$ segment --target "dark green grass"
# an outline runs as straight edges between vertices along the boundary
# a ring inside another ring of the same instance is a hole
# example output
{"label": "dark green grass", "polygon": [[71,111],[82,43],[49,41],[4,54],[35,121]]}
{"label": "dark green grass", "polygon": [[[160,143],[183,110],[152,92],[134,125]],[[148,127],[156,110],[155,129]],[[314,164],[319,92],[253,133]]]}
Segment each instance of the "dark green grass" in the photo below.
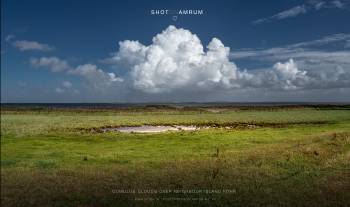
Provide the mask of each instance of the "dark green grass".
{"label": "dark green grass", "polygon": [[[1,123],[1,201],[4,206],[201,206],[347,206],[350,201],[350,110],[319,110],[307,108],[264,110],[226,110],[218,112],[204,111],[181,111],[123,112],[79,113],[72,111],[55,111],[44,114],[33,111],[25,112],[2,111]],[[92,127],[152,124],[179,124],[235,124],[260,123],[259,127],[252,129],[243,128],[235,129],[212,128],[193,132],[171,132],[155,134],[128,134],[115,132],[101,133],[93,133],[88,130]],[[206,194],[208,193],[191,194],[172,193],[166,194],[128,194],[112,193],[117,189],[183,189],[230,189],[231,193]],[[159,199],[156,201],[135,201],[135,199]],[[165,199],[189,199],[185,201],[170,201]],[[282,124],[284,126],[274,127],[270,124]],[[193,199],[204,199],[201,201],[189,201]]]}

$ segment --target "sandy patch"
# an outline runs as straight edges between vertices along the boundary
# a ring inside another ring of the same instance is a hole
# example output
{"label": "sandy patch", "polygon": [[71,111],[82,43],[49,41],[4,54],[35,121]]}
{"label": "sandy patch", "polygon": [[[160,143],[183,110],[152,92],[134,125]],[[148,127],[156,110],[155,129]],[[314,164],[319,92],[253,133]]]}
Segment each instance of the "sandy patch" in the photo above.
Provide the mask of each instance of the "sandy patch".
{"label": "sandy patch", "polygon": [[172,126],[152,126],[144,125],[142,126],[133,126],[123,127],[107,128],[103,129],[104,132],[111,131],[117,131],[127,133],[157,133],[169,131],[192,131],[199,130],[199,128],[195,126],[176,126],[178,125]]}

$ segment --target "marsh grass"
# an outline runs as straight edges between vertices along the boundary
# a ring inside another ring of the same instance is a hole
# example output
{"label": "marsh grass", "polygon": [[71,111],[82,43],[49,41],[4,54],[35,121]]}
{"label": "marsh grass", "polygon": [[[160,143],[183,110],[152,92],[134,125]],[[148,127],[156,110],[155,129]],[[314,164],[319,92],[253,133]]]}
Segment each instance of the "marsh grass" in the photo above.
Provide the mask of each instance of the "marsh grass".
{"label": "marsh grass", "polygon": [[[263,110],[241,110],[237,111],[230,109],[212,112],[200,110],[190,111],[151,111],[95,112],[53,111],[45,113],[34,111],[2,111],[1,122],[1,206],[235,206],[347,206],[350,202],[350,110],[322,110],[297,108],[293,109]],[[219,127],[189,132],[170,132],[154,134],[120,133],[116,132],[97,133],[81,130],[110,125],[175,124],[179,123],[196,124],[214,123],[218,126],[235,123],[254,123],[262,125],[257,128],[243,128],[227,129]],[[113,193],[113,189],[231,189],[236,193],[206,194],[123,194]],[[202,201],[170,201],[165,198],[204,198],[209,199]],[[158,201],[135,201],[135,198],[152,199],[158,198]],[[281,123],[284,127],[272,127]]]}

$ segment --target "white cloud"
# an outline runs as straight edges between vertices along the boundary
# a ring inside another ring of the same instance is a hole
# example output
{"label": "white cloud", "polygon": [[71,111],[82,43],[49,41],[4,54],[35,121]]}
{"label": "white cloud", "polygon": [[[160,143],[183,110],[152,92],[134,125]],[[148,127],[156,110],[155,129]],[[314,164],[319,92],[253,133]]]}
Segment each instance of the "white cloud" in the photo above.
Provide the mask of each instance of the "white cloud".
{"label": "white cloud", "polygon": [[61,85],[62,85],[62,87],[58,87],[54,89],[55,93],[62,94],[63,94],[63,93],[72,95],[73,94],[78,94],[79,92],[79,90],[73,88],[73,84],[71,82],[67,81],[63,81]]}
{"label": "white cloud", "polygon": [[315,6],[315,9],[318,10],[324,8],[324,7],[326,4],[326,2],[322,1],[320,2],[316,2],[314,6]]}
{"label": "white cloud", "polygon": [[56,93],[61,94],[65,92],[65,90],[61,88],[56,88],[55,91]]}
{"label": "white cloud", "polygon": [[330,2],[335,6],[333,7],[339,8],[343,8],[344,6],[344,5],[341,1],[337,0]]}
{"label": "white cloud", "polygon": [[39,58],[31,58],[30,61],[31,65],[35,66],[36,67],[45,67],[49,68],[52,72],[59,72],[66,71],[72,69],[72,67],[64,60],[62,60],[56,57],[43,57]]}
{"label": "white cloud", "polygon": [[137,41],[131,41],[127,40],[119,43],[120,47],[119,52],[112,58],[129,67],[132,84],[134,88],[142,91],[155,93],[160,92],[169,91],[184,87],[196,87],[201,88],[209,85],[219,87],[230,88],[235,86],[234,81],[240,78],[240,74],[237,74],[237,68],[235,64],[228,59],[230,49],[224,46],[219,39],[213,38],[207,47],[206,53],[199,39],[196,35],[185,29],[178,29],[174,26],[170,26],[165,30],[154,37],[151,45],[145,46]]}
{"label": "white cloud", "polygon": [[54,49],[54,48],[46,44],[44,44],[34,41],[21,40],[17,40],[12,43],[13,46],[21,51],[35,50],[42,51],[50,51]]}
{"label": "white cloud", "polygon": [[291,58],[288,62],[282,63],[278,62],[273,66],[273,70],[283,84],[282,87],[284,89],[296,89],[298,85],[301,85],[308,81],[307,72],[305,71],[300,71],[297,66]]}
{"label": "white cloud", "polygon": [[[82,77],[90,83],[96,89],[102,89],[114,83],[123,82],[122,78],[118,77],[113,73],[107,73],[100,69],[95,65],[91,64],[87,64],[79,65],[75,68],[69,65],[67,61],[60,59],[56,57],[42,57],[40,58],[31,58],[30,61],[31,65],[35,67],[41,67],[46,68],[54,72],[65,72],[66,74],[79,76]],[[67,81],[62,83],[64,88],[69,88],[70,82]]]}
{"label": "white cloud", "polygon": [[348,40],[347,40],[344,46],[346,48],[350,48],[350,39]]}
{"label": "white cloud", "polygon": [[273,16],[272,18],[281,19],[283,19],[297,16],[298,15],[306,13],[307,11],[304,5],[300,6],[296,6],[288,10],[283,11]]}
{"label": "white cloud", "polygon": [[269,22],[273,20],[281,20],[287,18],[289,18],[297,16],[301,14],[305,14],[307,11],[307,9],[305,5],[298,5],[300,6],[296,6],[290,9],[286,10],[274,15],[267,18],[264,18],[253,21],[254,24],[259,24]]}
{"label": "white cloud", "polygon": [[122,82],[123,80],[124,79],[118,77],[113,73],[106,73],[101,69],[99,69],[96,65],[90,64],[83,64],[85,65],[80,65],[78,66],[74,69],[68,71],[68,74],[77,75],[83,77],[91,83],[92,83],[95,89],[99,89],[112,84],[114,82]]}
{"label": "white cloud", "polygon": [[9,42],[15,38],[15,35],[11,34],[9,35],[8,35],[5,37],[5,41],[8,42]]}
{"label": "white cloud", "polygon": [[258,24],[267,23],[276,20],[281,20],[283,19],[295,17],[306,13],[310,10],[315,10],[317,11],[323,9],[343,9],[347,8],[347,2],[344,0],[323,1],[315,0],[311,0],[306,3],[307,4],[298,5],[286,10],[280,12],[276,14],[269,17],[263,18],[258,19],[252,22],[254,24]]}
{"label": "white cloud", "polygon": [[[246,49],[242,51],[237,50],[233,53],[231,53],[231,58],[234,60],[243,60],[251,62],[264,63],[273,63],[277,61],[283,61],[289,58],[293,58],[294,64],[303,69],[307,73],[303,74],[299,73],[298,81],[294,81],[293,84],[296,88],[309,89],[319,89],[342,88],[350,88],[350,50],[344,50],[343,44],[346,48],[346,43],[350,38],[349,34],[335,34],[311,41],[294,44],[275,48],[263,49]],[[280,85],[283,89],[287,85]]]}
{"label": "white cloud", "polygon": [[68,81],[63,81],[62,84],[63,87],[66,88],[71,88],[72,87],[72,83]]}
{"label": "white cloud", "polygon": [[[205,51],[198,37],[187,30],[177,28],[173,26],[169,26],[166,30],[154,37],[151,45],[146,46],[137,41],[126,40],[119,43],[120,47],[119,51],[111,58],[127,67],[129,71],[126,76],[129,85],[135,89],[149,93],[158,93],[183,90],[184,91],[233,90],[236,88],[267,88],[289,90],[315,88],[323,88],[325,84],[330,87],[350,87],[350,81],[343,78],[340,84],[335,84],[336,80],[340,81],[339,73],[325,72],[323,67],[318,73],[314,67],[312,71],[305,70],[310,68],[305,61],[315,61],[311,64],[319,66],[322,62],[326,67],[330,64],[336,64],[343,69],[341,75],[350,74],[347,64],[350,60],[348,51],[329,52],[311,51],[304,50],[301,46],[312,46],[326,44],[330,42],[335,42],[346,39],[348,35],[337,35],[333,37],[324,38],[318,41],[314,41],[295,44],[287,47],[273,48],[261,51],[243,51],[244,55],[238,52],[238,58],[257,57],[278,61],[272,68],[250,72],[239,70],[234,62],[230,61],[229,56],[234,57],[235,51],[230,55],[230,48],[224,46],[222,42],[217,38],[213,38]],[[301,67],[306,69],[301,70],[296,62],[290,58],[296,58]],[[284,60],[289,60],[286,62],[280,62]],[[329,63],[324,63],[325,59]],[[329,72],[333,68],[328,68]]]}
{"label": "white cloud", "polygon": [[315,40],[297,43],[279,47],[264,49],[254,49],[235,50],[235,52],[231,53],[230,57],[235,60],[244,59],[250,59],[251,61],[255,59],[266,62],[282,61],[287,59],[292,58],[300,62],[303,60],[313,64],[319,63],[321,64],[332,63],[335,65],[343,65],[350,64],[350,51],[344,49],[350,40],[350,34],[345,34],[336,34],[323,37]]}
{"label": "white cloud", "polygon": [[314,6],[316,10],[318,10],[326,8],[326,9],[333,8],[344,9],[346,6],[347,2],[343,0],[343,1],[338,0],[334,0],[332,1],[318,1],[314,3]]}
{"label": "white cloud", "polygon": [[289,47],[295,47],[293,48],[299,47],[303,47],[308,46],[306,47],[315,46],[319,46],[328,44],[338,42],[350,41],[350,34],[344,33],[341,33],[337,34],[329,35],[319,39],[311,41],[297,43],[295,44],[289,45]]}
{"label": "white cloud", "polygon": [[[191,94],[195,96],[199,94],[233,93],[247,91],[261,91],[266,90],[271,91],[301,91],[328,88],[350,88],[350,51],[322,51],[308,49],[314,47],[332,43],[342,43],[349,38],[347,34],[339,34],[322,38],[317,40],[289,45],[283,47],[260,50],[250,50],[230,52],[230,48],[225,46],[218,38],[213,38],[205,49],[199,38],[188,30],[170,26],[162,32],[153,37],[151,45],[144,45],[138,41],[127,40],[119,42],[119,50],[109,58],[118,68],[121,64],[127,71],[123,77],[119,77],[114,73],[106,72],[94,64],[82,64],[75,67],[70,66],[67,62],[56,57],[43,57],[38,59],[32,58],[30,63],[37,67],[45,67],[55,72],[61,72],[82,77],[90,87],[112,94],[116,92],[126,94],[147,94],[151,96],[166,94]],[[230,58],[238,59],[248,58],[261,60],[270,64],[265,68],[254,68],[248,71],[239,69]],[[56,90],[56,93],[74,91],[69,83],[62,83],[61,90]]]}
{"label": "white cloud", "polygon": [[299,61],[304,60],[314,64],[317,63],[328,63],[339,64],[343,65],[350,64],[350,51],[332,51],[312,50],[299,48],[277,47],[279,48],[259,49],[248,49],[240,51],[236,51],[229,56],[234,60],[238,60],[242,59],[251,60],[251,61],[256,60],[264,62],[272,62],[285,60],[291,58],[295,59]]}
{"label": "white cloud", "polygon": [[113,73],[107,73],[108,77],[109,75],[109,80],[113,82],[123,82],[124,80],[122,78],[118,77]]}

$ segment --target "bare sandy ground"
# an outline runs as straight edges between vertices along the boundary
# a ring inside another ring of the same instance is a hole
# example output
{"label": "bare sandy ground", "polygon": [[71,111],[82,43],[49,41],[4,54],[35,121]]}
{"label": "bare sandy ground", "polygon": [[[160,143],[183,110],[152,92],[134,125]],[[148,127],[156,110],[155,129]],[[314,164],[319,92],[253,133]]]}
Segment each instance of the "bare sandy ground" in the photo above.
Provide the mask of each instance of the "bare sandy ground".
{"label": "bare sandy ground", "polygon": [[128,133],[134,132],[132,133],[157,133],[169,131],[192,131],[199,130],[199,128],[195,126],[154,126],[142,125],[144,126],[139,126],[123,127],[109,128],[103,129],[106,131],[116,131]]}

